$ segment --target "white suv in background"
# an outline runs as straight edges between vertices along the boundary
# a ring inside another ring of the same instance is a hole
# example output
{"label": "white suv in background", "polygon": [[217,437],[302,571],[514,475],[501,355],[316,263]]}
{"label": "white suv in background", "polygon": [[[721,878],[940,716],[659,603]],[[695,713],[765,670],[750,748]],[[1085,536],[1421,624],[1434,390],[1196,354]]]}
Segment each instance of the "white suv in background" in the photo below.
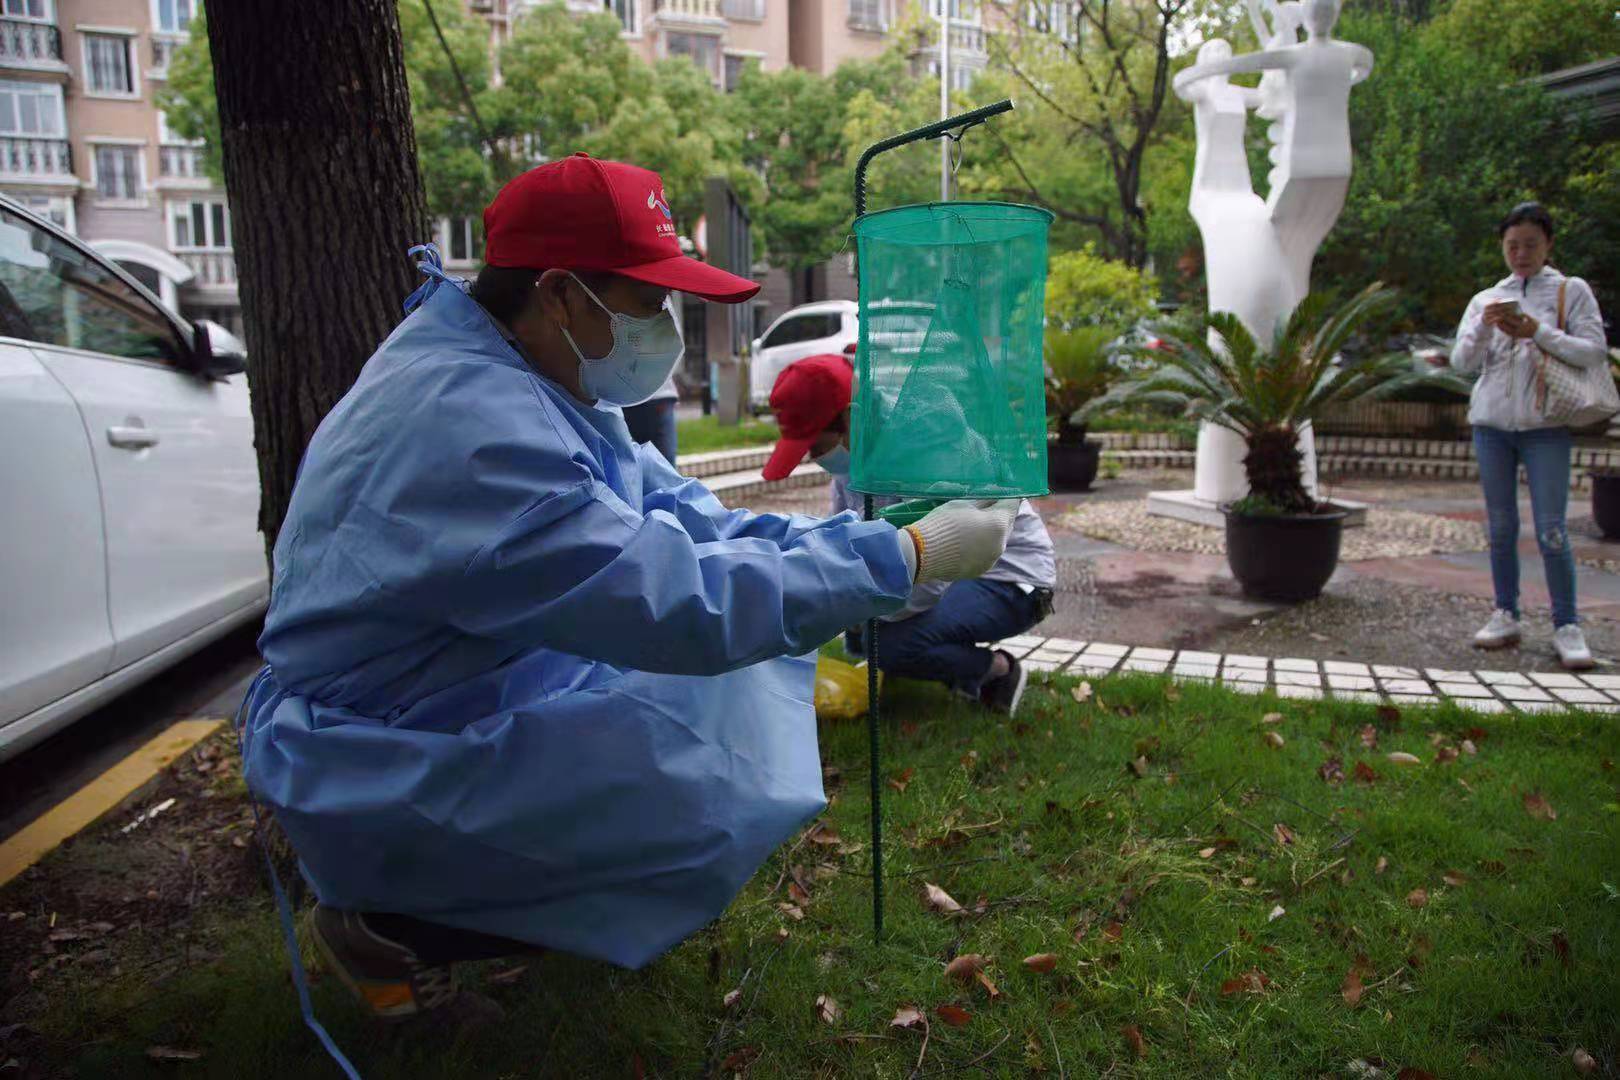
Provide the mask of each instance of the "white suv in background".
{"label": "white suv in background", "polygon": [[810,356],[831,353],[847,355],[853,362],[858,338],[857,304],[852,301],[837,300],[812,303],[792,308],[774,321],[762,336],[754,341],[750,366],[750,405],[755,412],[768,411],[770,393],[779,374],[790,363]]}
{"label": "white suv in background", "polygon": [[122,269],[54,226],[0,196],[0,508],[0,760],[12,755],[265,610],[267,562],[257,523],[259,488],[243,355],[172,313]]}

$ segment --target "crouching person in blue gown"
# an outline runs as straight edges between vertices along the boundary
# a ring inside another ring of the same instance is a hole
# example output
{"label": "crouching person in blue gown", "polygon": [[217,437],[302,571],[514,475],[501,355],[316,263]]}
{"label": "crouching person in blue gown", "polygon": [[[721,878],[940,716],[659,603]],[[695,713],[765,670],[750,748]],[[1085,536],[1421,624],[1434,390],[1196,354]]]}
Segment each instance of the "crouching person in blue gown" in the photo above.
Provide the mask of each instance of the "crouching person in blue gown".
{"label": "crouching person in blue gown", "polygon": [[471,286],[446,278],[429,248],[406,316],[312,437],[275,549],[271,602],[260,647],[267,662],[244,702],[244,777],[283,827],[318,898],[312,931],[326,962],[375,1014],[407,1017],[456,1000],[451,964],[543,947],[639,968],[721,913],[769,853],[824,805],[812,699],[813,650],[851,624],[900,609],[916,581],[975,578],[1004,551],[1017,504],[950,503],[906,530],[844,514],[826,519],[731,512],[651,447],[632,443],[619,409],[654,396],[683,353],[670,308],[672,289],[731,304],[749,299],[759,286],[681,254],[659,176],[643,169],[578,155],[538,167],[509,183],[485,212],[488,264]]}

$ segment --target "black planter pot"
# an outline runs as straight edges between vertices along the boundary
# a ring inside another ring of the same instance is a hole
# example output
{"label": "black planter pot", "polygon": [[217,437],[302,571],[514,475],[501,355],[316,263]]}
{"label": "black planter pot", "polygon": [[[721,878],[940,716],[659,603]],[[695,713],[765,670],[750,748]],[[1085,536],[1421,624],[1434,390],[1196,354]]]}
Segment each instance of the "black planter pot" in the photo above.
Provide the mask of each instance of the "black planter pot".
{"label": "black planter pot", "polygon": [[1055,491],[1088,491],[1097,475],[1100,459],[1100,443],[1088,441],[1072,442],[1054,441],[1048,443],[1048,474],[1050,487]]}
{"label": "black planter pot", "polygon": [[1620,472],[1593,471],[1588,474],[1592,485],[1591,501],[1593,517],[1604,537],[1612,539],[1620,539]]}
{"label": "black planter pot", "polygon": [[1266,516],[1235,513],[1229,510],[1226,514],[1226,544],[1229,566],[1247,596],[1290,603],[1316,598],[1338,565],[1345,511],[1305,515]]}

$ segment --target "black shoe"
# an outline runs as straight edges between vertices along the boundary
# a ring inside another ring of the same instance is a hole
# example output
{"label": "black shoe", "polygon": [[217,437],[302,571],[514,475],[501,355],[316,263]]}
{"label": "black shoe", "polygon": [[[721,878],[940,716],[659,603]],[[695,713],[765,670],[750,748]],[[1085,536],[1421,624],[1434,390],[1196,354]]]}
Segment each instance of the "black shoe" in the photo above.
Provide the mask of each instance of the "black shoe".
{"label": "black shoe", "polygon": [[363,915],[316,905],[310,924],[316,946],[330,970],[363,1004],[372,1015],[385,1020],[402,1019],[451,1005],[458,997],[451,964],[425,964],[412,949],[377,933],[366,924]]}
{"label": "black shoe", "polygon": [[980,700],[988,709],[1010,716],[1015,714],[1027,685],[1028,671],[1008,653],[997,651],[1008,660],[1008,672],[1001,677],[986,682],[980,692]]}

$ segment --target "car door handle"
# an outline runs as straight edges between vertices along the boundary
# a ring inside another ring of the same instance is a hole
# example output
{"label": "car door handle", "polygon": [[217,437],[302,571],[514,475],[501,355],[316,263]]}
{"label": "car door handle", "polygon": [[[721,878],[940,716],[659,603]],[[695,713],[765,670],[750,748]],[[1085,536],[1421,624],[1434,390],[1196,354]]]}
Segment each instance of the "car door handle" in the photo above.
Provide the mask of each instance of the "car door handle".
{"label": "car door handle", "polygon": [[128,449],[141,449],[156,445],[160,441],[157,433],[144,427],[132,426],[110,426],[107,430],[108,442],[114,447]]}

